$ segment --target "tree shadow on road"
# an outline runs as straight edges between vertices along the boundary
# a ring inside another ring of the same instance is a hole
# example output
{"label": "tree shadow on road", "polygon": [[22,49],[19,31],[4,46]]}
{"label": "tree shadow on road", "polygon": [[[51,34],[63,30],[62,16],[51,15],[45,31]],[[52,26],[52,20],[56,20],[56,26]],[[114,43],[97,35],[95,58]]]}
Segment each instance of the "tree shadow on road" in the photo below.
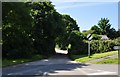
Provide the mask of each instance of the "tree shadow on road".
{"label": "tree shadow on road", "polygon": [[[1,77],[7,77],[5,76],[9,77],[14,75],[16,77],[20,75],[21,76],[25,76],[23,75],[28,76],[39,76],[37,75],[43,76],[56,75],[60,72],[62,72],[62,74],[63,76],[65,71],[66,72],[67,70],[68,76],[70,73],[68,73],[69,72],[76,70],[77,68],[81,69],[79,68],[84,68],[85,66],[89,66],[89,64],[84,64],[78,63],[71,61],[68,57],[68,55],[62,54],[56,54],[56,55],[50,58],[51,59],[47,59],[39,61],[38,61],[27,63],[13,67],[9,67],[9,69],[7,69],[7,68],[3,70],[3,74],[5,74]],[[7,76],[9,75],[6,75],[10,73],[12,73],[12,75],[11,75]],[[12,72],[13,71],[15,72]],[[23,72],[24,71],[26,72]]]}

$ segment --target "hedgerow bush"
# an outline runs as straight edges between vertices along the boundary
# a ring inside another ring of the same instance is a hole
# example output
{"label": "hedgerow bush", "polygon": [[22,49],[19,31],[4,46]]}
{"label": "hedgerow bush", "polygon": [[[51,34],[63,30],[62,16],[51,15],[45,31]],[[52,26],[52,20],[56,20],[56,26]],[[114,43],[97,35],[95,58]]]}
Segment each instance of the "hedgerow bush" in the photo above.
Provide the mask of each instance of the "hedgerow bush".
{"label": "hedgerow bush", "polygon": [[68,54],[70,55],[73,54],[71,55],[76,54],[74,55],[79,54],[87,54],[87,43],[83,41],[83,37],[81,33],[77,31],[75,31],[71,33],[71,37],[69,41],[71,42],[69,42],[71,46],[72,47],[68,49]]}
{"label": "hedgerow bush", "polygon": [[97,34],[92,34],[92,39],[95,40],[100,40],[101,38],[102,37]]}
{"label": "hedgerow bush", "polygon": [[[102,53],[112,51],[114,51],[114,46],[119,45],[120,45],[120,37],[117,38],[113,40],[92,40],[90,41],[90,45],[91,49],[90,47],[91,51],[91,54],[98,53]],[[86,40],[82,41],[84,40],[80,39],[80,37],[78,35],[74,34],[72,36],[73,39],[71,41],[71,48],[69,50],[69,54],[73,54],[71,55],[76,54],[76,55],[79,54],[87,54],[88,52],[88,41]]]}
{"label": "hedgerow bush", "polygon": [[91,46],[91,52],[94,53],[101,53],[110,51],[115,50],[113,48],[116,44],[114,40],[93,40],[90,42]]}
{"label": "hedgerow bush", "polygon": [[116,45],[120,46],[120,37],[119,37],[114,40],[113,41],[115,44]]}
{"label": "hedgerow bush", "polygon": [[100,52],[99,51],[99,41],[98,40],[94,40],[90,42],[91,46],[91,48],[92,52],[90,53]]}

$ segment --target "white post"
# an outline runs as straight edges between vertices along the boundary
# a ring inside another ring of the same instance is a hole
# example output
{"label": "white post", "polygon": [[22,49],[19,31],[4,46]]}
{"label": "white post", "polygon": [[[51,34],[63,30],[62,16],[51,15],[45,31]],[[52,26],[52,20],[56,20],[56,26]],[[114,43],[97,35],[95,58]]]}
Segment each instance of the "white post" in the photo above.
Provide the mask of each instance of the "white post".
{"label": "white post", "polygon": [[90,59],[90,41],[92,38],[92,34],[88,34],[87,36],[88,40],[88,56]]}
{"label": "white post", "polygon": [[88,57],[90,57],[90,40],[88,43]]}

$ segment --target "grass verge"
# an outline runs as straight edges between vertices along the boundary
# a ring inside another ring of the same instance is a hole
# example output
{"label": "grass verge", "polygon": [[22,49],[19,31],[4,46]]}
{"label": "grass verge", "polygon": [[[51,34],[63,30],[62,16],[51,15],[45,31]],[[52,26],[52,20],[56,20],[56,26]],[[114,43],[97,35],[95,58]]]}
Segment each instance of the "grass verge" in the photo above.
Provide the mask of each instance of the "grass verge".
{"label": "grass verge", "polygon": [[118,64],[118,57],[111,59],[106,59],[98,62],[94,62],[91,64]]}
{"label": "grass verge", "polygon": [[42,55],[34,55],[34,56],[30,58],[26,58],[16,59],[3,59],[2,62],[2,67],[5,67],[13,65],[20,64],[28,62],[40,60],[44,58]]}
{"label": "grass verge", "polygon": [[71,55],[70,58],[75,61],[77,62],[86,63],[91,60],[93,60],[101,58],[112,55],[118,54],[118,51],[111,51],[109,52],[101,53],[97,53],[90,56],[90,58],[86,55]]}

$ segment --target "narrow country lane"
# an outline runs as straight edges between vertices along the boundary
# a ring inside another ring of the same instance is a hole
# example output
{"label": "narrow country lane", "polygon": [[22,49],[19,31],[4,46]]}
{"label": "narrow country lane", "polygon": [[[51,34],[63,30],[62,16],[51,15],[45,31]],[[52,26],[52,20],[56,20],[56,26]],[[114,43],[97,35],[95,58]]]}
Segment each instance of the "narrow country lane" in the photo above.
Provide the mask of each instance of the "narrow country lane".
{"label": "narrow country lane", "polygon": [[[67,54],[61,54],[60,52],[58,53],[54,56],[48,59],[44,59],[44,60],[37,61],[21,64],[8,67],[2,69],[2,71],[3,77],[6,75],[45,75],[43,76],[52,75],[118,75],[118,65],[108,64],[83,64],[72,61],[67,57]],[[64,52],[63,50],[62,52]]]}

